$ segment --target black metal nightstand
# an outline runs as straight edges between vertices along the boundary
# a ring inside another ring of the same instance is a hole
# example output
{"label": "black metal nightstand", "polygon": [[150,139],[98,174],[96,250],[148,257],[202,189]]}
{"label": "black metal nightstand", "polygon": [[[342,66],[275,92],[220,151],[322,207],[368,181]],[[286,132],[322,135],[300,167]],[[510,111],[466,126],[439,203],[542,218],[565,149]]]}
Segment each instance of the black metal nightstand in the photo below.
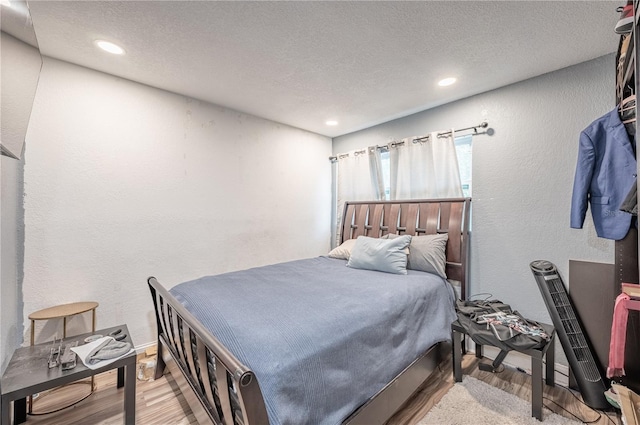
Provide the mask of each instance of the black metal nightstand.
{"label": "black metal nightstand", "polygon": [[[114,369],[118,368],[118,377],[117,384],[118,388],[124,387],[124,395],[125,425],[135,425],[136,369],[136,355],[134,351],[105,366],[95,369],[87,368],[79,358],[76,365],[73,369],[63,370],[59,367],[49,369],[47,363],[51,346],[51,342],[18,348],[14,353],[2,377],[0,412],[0,424],[10,424],[10,408],[13,401],[15,423],[22,423],[26,418],[26,397],[33,394],[89,377]],[[62,344],[66,345],[77,341],[81,345],[86,337],[96,334],[106,335],[120,328],[127,336],[124,340],[133,344],[126,324],[62,339]]]}
{"label": "black metal nightstand", "polygon": [[[540,348],[525,350],[514,350],[530,356],[531,360],[532,394],[532,416],[542,421],[542,414],[543,378],[542,374],[543,364],[543,360],[546,354],[545,381],[547,386],[555,386],[554,373],[555,339],[555,328],[551,325],[539,323],[540,325],[551,337],[548,343]],[[462,382],[461,358],[463,353],[463,337],[467,333],[457,320],[452,325],[453,351],[453,374],[456,382]],[[476,343],[476,357],[482,358],[482,345]],[[496,360],[498,365],[502,360],[502,358]]]}

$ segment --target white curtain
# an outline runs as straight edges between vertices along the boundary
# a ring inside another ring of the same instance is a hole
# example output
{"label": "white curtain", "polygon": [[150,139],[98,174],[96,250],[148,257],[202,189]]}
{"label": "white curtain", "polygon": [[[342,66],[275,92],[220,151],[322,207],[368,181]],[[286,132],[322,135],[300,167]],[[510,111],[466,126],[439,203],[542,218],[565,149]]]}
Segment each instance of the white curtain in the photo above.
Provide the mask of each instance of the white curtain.
{"label": "white curtain", "polygon": [[353,151],[343,154],[337,155],[337,177],[336,238],[336,244],[339,244],[342,222],[342,218],[345,201],[363,201],[384,199],[384,183],[383,179],[380,152],[376,145],[366,149]]}
{"label": "white curtain", "polygon": [[442,132],[439,137],[437,132],[431,133],[420,141],[414,142],[415,137],[403,139],[401,143],[391,143],[389,147],[390,169],[390,196],[391,200],[404,199],[423,199],[463,197],[458,164],[453,135],[454,131],[449,132]]}

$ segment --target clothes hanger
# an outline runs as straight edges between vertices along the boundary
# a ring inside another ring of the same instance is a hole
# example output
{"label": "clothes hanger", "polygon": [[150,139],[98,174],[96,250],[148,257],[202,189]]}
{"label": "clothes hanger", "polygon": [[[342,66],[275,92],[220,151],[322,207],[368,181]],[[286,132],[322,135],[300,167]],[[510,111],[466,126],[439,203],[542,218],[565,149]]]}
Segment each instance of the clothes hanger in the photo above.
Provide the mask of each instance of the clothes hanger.
{"label": "clothes hanger", "polygon": [[634,123],[636,122],[636,118],[634,115],[634,117],[626,119],[621,122],[624,124],[629,124]]}
{"label": "clothes hanger", "polygon": [[621,101],[619,106],[619,110],[626,110],[630,109],[635,108],[636,101],[636,97],[635,93],[632,93],[632,94],[628,96]]}
{"label": "clothes hanger", "polygon": [[620,103],[618,107],[618,111],[623,124],[635,123],[636,119],[636,103],[637,101],[635,93],[632,94],[624,98]]}

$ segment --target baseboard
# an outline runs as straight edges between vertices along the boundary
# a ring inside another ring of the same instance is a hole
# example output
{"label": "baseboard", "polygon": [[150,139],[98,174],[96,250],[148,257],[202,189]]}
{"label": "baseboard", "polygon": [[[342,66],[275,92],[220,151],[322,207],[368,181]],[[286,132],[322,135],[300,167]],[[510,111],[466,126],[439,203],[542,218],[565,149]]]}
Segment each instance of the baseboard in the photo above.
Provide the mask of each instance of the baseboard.
{"label": "baseboard", "polygon": [[[525,354],[515,351],[510,351],[503,363],[504,364],[513,368],[524,370],[527,374],[531,375],[531,357]],[[557,384],[567,387],[569,386],[569,381],[568,377],[569,369],[566,365],[555,363],[554,366],[554,379]],[[483,355],[487,358],[493,360],[497,356],[500,351],[498,348],[489,346],[483,346]],[[470,351],[474,353],[475,347],[473,340],[467,339],[467,343]]]}
{"label": "baseboard", "polygon": [[151,343],[142,344],[134,347],[135,351],[138,356],[145,354],[146,354],[147,349],[154,347],[156,347],[156,342],[149,342]]}

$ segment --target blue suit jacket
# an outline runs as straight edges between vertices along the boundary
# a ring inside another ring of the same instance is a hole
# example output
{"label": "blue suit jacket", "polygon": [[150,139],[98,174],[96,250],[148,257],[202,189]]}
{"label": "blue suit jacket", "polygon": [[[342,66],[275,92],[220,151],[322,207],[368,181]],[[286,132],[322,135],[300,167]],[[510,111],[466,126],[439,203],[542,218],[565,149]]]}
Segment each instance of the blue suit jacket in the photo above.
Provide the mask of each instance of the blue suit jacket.
{"label": "blue suit jacket", "polygon": [[636,180],[637,164],[628,133],[620,119],[617,108],[590,124],[580,135],[578,158],[574,182],[571,210],[571,228],[582,228],[587,208],[587,202],[589,201],[596,231],[599,237],[616,240],[624,238],[628,233],[631,223],[632,215],[618,209]]}

